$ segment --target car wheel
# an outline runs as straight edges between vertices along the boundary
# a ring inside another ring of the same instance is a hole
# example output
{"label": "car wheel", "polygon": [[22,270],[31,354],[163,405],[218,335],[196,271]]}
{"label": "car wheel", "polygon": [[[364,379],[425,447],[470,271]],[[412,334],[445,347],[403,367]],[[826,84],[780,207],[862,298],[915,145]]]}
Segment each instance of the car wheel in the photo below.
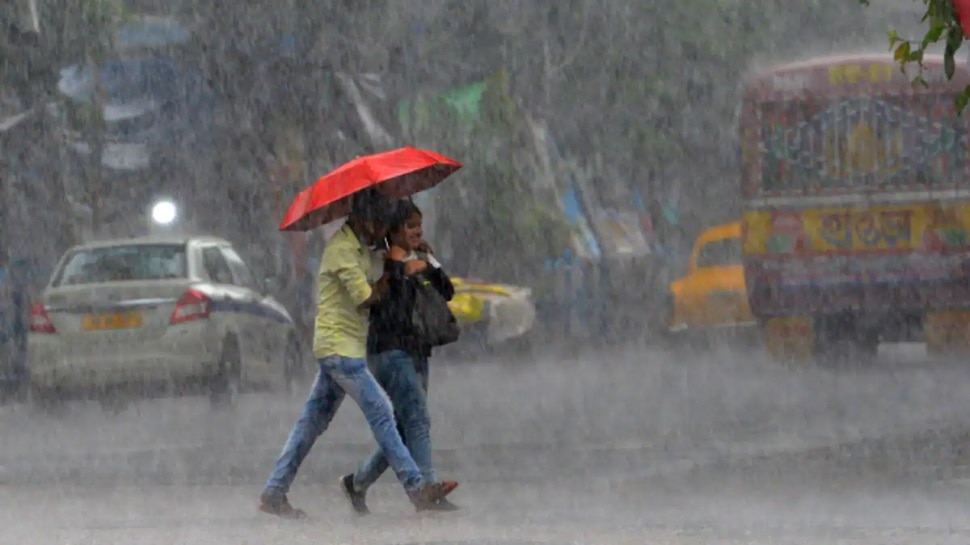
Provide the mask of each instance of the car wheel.
{"label": "car wheel", "polygon": [[26,398],[28,406],[34,410],[48,415],[57,416],[63,413],[66,407],[66,403],[58,396],[56,392],[51,392],[37,386],[31,385],[26,388]]}
{"label": "car wheel", "polygon": [[103,413],[115,415],[121,414],[128,408],[129,402],[120,393],[106,392],[97,399]]}
{"label": "car wheel", "polygon": [[283,363],[284,381],[284,389],[287,394],[293,394],[300,385],[300,383],[306,376],[306,368],[303,356],[303,351],[301,345],[295,335],[290,335],[285,346]]}
{"label": "car wheel", "polygon": [[675,311],[674,299],[672,294],[666,293],[660,306],[660,311],[652,313],[653,318],[651,326],[653,338],[658,344],[662,348],[668,349],[677,346],[680,339],[679,335],[670,328],[673,323]]}
{"label": "car wheel", "polygon": [[29,396],[28,385],[25,383],[19,383],[0,393],[0,404],[14,403],[19,404],[23,404],[27,403]]}
{"label": "car wheel", "polygon": [[209,387],[210,406],[215,409],[231,408],[235,405],[238,397],[241,383],[241,357],[239,344],[235,337],[229,336],[224,341],[216,375],[212,378]]}
{"label": "car wheel", "polygon": [[15,401],[25,405],[29,403],[30,399],[31,382],[29,376],[23,379],[22,379],[15,392]]}
{"label": "car wheel", "polygon": [[659,330],[666,332],[674,322],[676,308],[674,295],[667,292],[663,300],[659,326]]}

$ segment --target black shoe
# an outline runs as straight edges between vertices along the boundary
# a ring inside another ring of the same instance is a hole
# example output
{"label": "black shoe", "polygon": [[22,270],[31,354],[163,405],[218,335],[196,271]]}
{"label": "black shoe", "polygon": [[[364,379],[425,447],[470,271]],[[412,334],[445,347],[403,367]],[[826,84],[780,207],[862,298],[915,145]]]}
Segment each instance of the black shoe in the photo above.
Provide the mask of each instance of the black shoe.
{"label": "black shoe", "polygon": [[460,510],[460,507],[446,499],[443,498],[438,501],[419,505],[416,505],[416,511],[433,511],[448,512]]}
{"label": "black shoe", "polygon": [[353,474],[344,475],[340,480],[340,486],[346,496],[350,502],[353,509],[358,515],[366,515],[370,513],[366,503],[366,492],[357,490],[354,485],[354,478]]}

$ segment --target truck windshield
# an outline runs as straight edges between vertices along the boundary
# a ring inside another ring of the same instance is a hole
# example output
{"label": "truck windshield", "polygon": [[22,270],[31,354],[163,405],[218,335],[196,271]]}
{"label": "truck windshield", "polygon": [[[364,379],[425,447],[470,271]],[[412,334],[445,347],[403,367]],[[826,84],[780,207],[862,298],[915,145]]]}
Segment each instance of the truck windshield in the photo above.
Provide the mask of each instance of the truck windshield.
{"label": "truck windshield", "polygon": [[880,95],[868,97],[770,101],[760,103],[760,136],[762,144],[762,191],[770,193],[839,190],[875,190],[908,187],[941,187],[965,184],[967,152],[965,117],[955,115],[953,95],[930,94],[926,95]]}

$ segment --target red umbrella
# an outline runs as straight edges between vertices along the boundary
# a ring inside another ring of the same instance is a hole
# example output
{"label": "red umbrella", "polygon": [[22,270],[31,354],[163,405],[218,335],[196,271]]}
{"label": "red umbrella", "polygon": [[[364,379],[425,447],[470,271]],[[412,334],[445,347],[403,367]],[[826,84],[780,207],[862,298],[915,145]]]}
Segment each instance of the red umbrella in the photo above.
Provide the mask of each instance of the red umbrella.
{"label": "red umbrella", "polygon": [[962,30],[965,37],[970,37],[970,0],[953,0],[953,4]]}
{"label": "red umbrella", "polygon": [[315,184],[299,193],[291,204],[280,226],[280,231],[306,231],[348,215],[351,210],[351,196],[361,190],[373,186],[392,199],[404,198],[435,186],[460,168],[461,163],[435,152],[411,147],[404,147],[394,150],[356,158],[320,178]]}

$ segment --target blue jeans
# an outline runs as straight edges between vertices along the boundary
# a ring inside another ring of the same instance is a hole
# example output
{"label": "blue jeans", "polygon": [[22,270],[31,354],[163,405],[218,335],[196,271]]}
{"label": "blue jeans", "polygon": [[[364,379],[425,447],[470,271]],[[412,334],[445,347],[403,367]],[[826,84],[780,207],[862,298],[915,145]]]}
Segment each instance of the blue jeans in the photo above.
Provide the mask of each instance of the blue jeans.
{"label": "blue jeans", "polygon": [[387,396],[368,369],[364,359],[338,356],[328,356],[318,361],[320,368],[303,411],[284,446],[273,473],[266,484],[267,490],[284,494],[288,492],[299,468],[316,440],[328,427],[344,398],[345,394],[350,396],[362,410],[378,443],[387,457],[399,480],[410,494],[425,484],[418,466],[405,446],[397,429],[391,404]]}
{"label": "blue jeans", "polygon": [[[430,420],[426,397],[428,385],[428,361],[424,358],[416,358],[402,351],[396,350],[374,355],[371,360],[378,381],[387,393],[393,405],[398,424],[398,429],[407,447],[421,471],[425,482],[435,482],[430,437]],[[388,460],[384,450],[379,447],[359,468],[354,477],[355,488],[364,491],[377,480],[389,466]]]}

